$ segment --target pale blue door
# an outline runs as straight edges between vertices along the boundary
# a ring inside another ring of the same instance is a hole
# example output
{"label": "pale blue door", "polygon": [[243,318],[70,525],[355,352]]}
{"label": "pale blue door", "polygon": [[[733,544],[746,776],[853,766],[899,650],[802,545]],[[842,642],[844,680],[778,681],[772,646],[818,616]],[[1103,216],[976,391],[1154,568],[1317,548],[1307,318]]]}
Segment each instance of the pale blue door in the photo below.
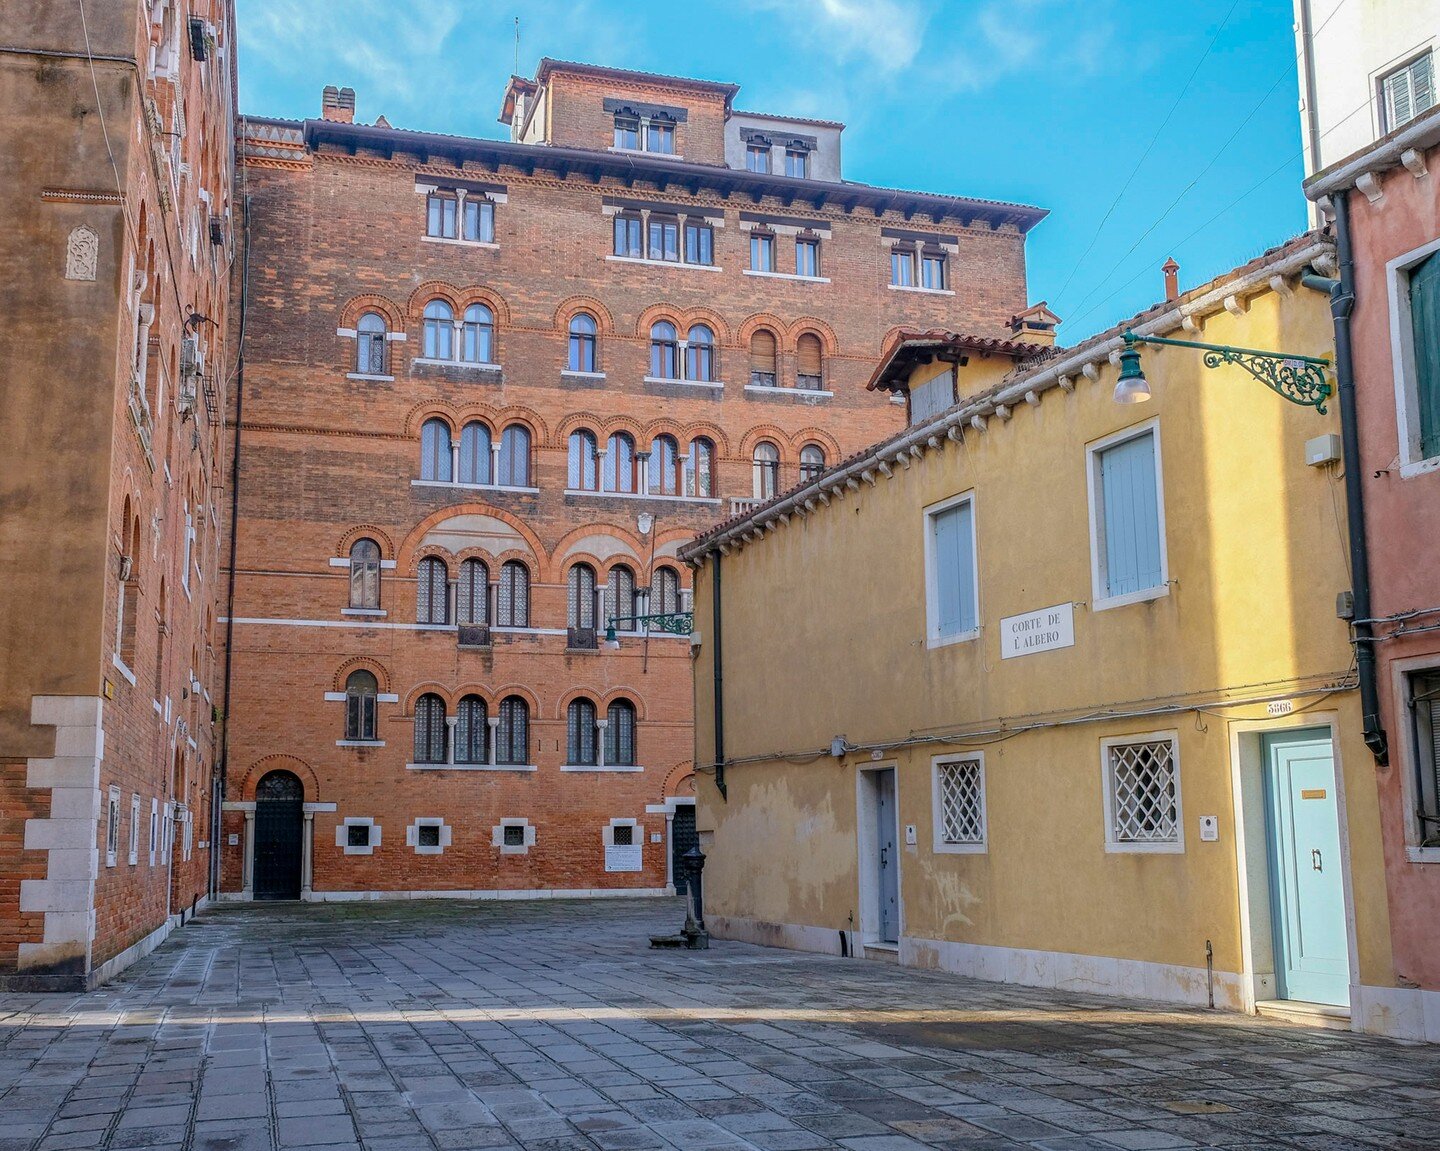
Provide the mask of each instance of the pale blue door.
{"label": "pale blue door", "polygon": [[875,773],[878,853],[880,915],[879,936],[880,942],[897,943],[899,937],[897,819],[895,770],[887,769]]}
{"label": "pale blue door", "polygon": [[1349,1005],[1348,933],[1345,918],[1338,810],[1333,753],[1328,729],[1304,729],[1264,738],[1276,974],[1280,998],[1342,1006]]}

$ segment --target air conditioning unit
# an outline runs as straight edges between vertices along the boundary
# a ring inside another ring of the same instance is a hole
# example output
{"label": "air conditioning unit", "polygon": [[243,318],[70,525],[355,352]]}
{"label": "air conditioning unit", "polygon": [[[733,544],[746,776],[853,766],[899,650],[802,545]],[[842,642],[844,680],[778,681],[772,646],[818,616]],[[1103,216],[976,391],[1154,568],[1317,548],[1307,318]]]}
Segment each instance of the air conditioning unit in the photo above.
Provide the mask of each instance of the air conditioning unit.
{"label": "air conditioning unit", "polygon": [[211,244],[215,246],[221,246],[225,243],[224,222],[223,218],[212,214],[209,218],[209,236]]}
{"label": "air conditioning unit", "polygon": [[188,22],[189,44],[192,58],[198,62],[203,62],[208,58],[209,44],[209,31],[205,19],[195,16],[191,16]]}
{"label": "air conditioning unit", "polygon": [[598,650],[598,634],[596,629],[592,627],[585,628],[569,627],[567,631],[567,648],[573,650]]}
{"label": "air conditioning unit", "polygon": [[470,648],[489,649],[492,645],[490,628],[485,625],[462,625],[458,625],[458,647],[463,648]]}

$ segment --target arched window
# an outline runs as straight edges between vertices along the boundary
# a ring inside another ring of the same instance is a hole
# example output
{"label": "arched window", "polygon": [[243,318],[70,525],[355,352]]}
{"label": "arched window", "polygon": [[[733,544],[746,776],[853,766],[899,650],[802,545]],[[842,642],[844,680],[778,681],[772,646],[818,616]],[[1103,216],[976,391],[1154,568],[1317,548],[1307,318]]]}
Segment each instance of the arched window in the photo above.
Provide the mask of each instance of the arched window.
{"label": "arched window", "polygon": [[776,386],[777,341],[773,333],[765,329],[759,329],[751,336],[750,353],[750,383],[755,386],[772,387]]}
{"label": "arched window", "polygon": [[607,765],[622,766],[636,766],[636,713],[633,704],[625,700],[612,701],[607,710],[608,723],[605,735],[605,761]]}
{"label": "arched window", "polygon": [[528,568],[518,560],[509,560],[502,565],[497,596],[497,627],[529,627],[529,592],[530,574]]}
{"label": "arched window", "polygon": [[444,624],[448,622],[448,572],[445,564],[441,559],[432,556],[423,558],[418,565],[417,582],[417,622],[425,624]]}
{"label": "arched window", "polygon": [[455,738],[455,762],[465,764],[482,764],[488,762],[488,713],[485,701],[478,696],[468,695],[459,700]]}
{"label": "arched window", "polygon": [[818,335],[807,331],[799,336],[796,347],[796,369],[797,373],[796,384],[798,388],[808,390],[823,390],[823,353],[821,340]]}
{"label": "arched window", "polygon": [[652,493],[673,496],[681,494],[681,478],[678,443],[675,438],[667,434],[662,434],[653,439],[649,467],[649,485]]}
{"label": "arched window", "polygon": [[350,551],[350,608],[377,610],[380,605],[380,549],[376,542],[366,537],[354,542]]}
{"label": "arched window", "polygon": [[494,362],[494,323],[492,311],[482,303],[471,304],[465,311],[462,332],[462,357],[465,362],[490,364]]}
{"label": "arched window", "polygon": [[654,614],[668,614],[680,611],[680,583],[678,574],[675,569],[668,566],[661,566],[656,568],[652,576],[651,592],[649,606],[649,611]]}
{"label": "arched window", "polygon": [[126,495],[122,511],[121,534],[124,542],[119,568],[121,584],[117,606],[116,655],[129,668],[136,662],[136,627],[139,617],[139,595],[138,562],[140,549],[139,518],[133,513],[131,499]]}
{"label": "arched window", "polygon": [[445,706],[443,700],[435,693],[425,693],[416,701],[414,721],[414,763],[435,764],[446,762],[446,735]]}
{"label": "arched window", "polygon": [[686,362],[685,379],[706,382],[714,381],[714,338],[712,330],[706,325],[698,324],[691,327],[687,335]]}
{"label": "arched window", "polygon": [[708,438],[700,437],[691,442],[685,461],[685,485],[684,494],[691,497],[708,498],[715,496],[714,469],[714,445]]}
{"label": "arched window", "polygon": [[594,703],[586,699],[576,699],[569,704],[567,719],[568,738],[567,743],[567,764],[578,766],[595,766],[598,761],[596,711]]}
{"label": "arched window", "polygon": [[368,312],[361,317],[357,325],[357,353],[356,374],[375,375],[385,375],[387,370],[387,325],[378,313]]}
{"label": "arched window", "polygon": [[462,484],[491,484],[492,454],[491,433],[488,426],[477,420],[464,425],[461,434],[458,481]]}
{"label": "arched window", "polygon": [[530,467],[531,439],[529,429],[520,424],[512,424],[503,429],[500,446],[498,484],[511,487],[530,487]]}
{"label": "arched window", "polygon": [[499,723],[496,736],[496,763],[504,765],[526,765],[528,754],[528,705],[522,697],[510,696],[501,701],[499,712]]}
{"label": "arched window", "polygon": [[776,495],[779,489],[780,452],[777,446],[769,441],[761,441],[756,446],[753,454],[754,494],[755,498],[768,500]]}
{"label": "arched window", "polygon": [[456,603],[457,623],[464,625],[483,625],[488,623],[489,573],[484,562],[476,558],[467,558],[460,564]]}
{"label": "arched window", "polygon": [[627,432],[614,433],[609,439],[606,456],[603,462],[602,491],[629,493],[636,491],[636,458],[633,438]]}
{"label": "arched window", "polygon": [[635,577],[633,571],[626,565],[616,565],[610,570],[605,591],[605,618],[602,622],[607,628],[611,619],[617,619],[621,621],[617,626],[622,630],[634,630],[636,625],[632,620],[624,617],[633,617],[636,613]]}
{"label": "arched window", "polygon": [[422,431],[421,480],[452,482],[452,434],[448,423],[442,419],[433,418],[423,422]]}
{"label": "arched window", "polygon": [[569,446],[567,487],[572,490],[594,491],[599,490],[599,462],[597,441],[595,435],[587,429],[578,429],[569,435]]}
{"label": "arched window", "polygon": [[454,360],[454,334],[453,311],[447,301],[437,299],[430,302],[425,306],[423,314],[423,356],[428,359]]}
{"label": "arched window", "polygon": [[572,317],[569,323],[569,346],[568,367],[571,372],[597,372],[597,322],[589,313],[579,312]]}
{"label": "arched window", "polygon": [[568,627],[576,629],[595,629],[595,596],[596,578],[594,569],[587,563],[575,563],[569,570],[567,578],[568,588]]}
{"label": "arched window", "polygon": [[810,443],[802,447],[800,454],[800,478],[802,482],[807,482],[816,478],[824,471],[826,464],[824,450],[818,444]]}
{"label": "arched window", "polygon": [[373,673],[363,669],[351,672],[346,682],[346,704],[345,739],[351,741],[376,741],[377,724],[376,719],[378,692],[378,681]]}
{"label": "arched window", "polygon": [[667,321],[658,321],[651,326],[651,377],[662,379],[674,379],[678,377],[678,347],[677,330],[674,324]]}

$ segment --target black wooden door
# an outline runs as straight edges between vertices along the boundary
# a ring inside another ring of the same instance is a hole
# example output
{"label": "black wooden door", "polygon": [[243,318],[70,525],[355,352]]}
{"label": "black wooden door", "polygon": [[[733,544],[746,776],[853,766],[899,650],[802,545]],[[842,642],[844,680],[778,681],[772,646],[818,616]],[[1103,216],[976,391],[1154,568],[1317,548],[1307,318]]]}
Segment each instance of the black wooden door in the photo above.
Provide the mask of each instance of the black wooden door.
{"label": "black wooden door", "polygon": [[257,900],[299,900],[301,889],[303,818],[303,786],[297,777],[287,772],[272,772],[261,779],[257,787],[256,803],[253,884],[253,897]]}
{"label": "black wooden door", "polygon": [[671,831],[672,872],[677,894],[686,894],[688,890],[688,883],[685,866],[682,862],[683,855],[698,844],[698,834],[696,828],[695,805],[689,804],[676,806],[672,822]]}

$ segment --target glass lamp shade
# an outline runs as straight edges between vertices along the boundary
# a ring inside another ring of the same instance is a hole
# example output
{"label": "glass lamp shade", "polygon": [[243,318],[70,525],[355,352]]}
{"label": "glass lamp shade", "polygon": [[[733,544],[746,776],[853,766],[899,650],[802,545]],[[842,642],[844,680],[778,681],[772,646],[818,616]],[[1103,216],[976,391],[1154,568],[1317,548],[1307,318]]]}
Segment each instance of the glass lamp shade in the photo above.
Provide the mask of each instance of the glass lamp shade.
{"label": "glass lamp shade", "polygon": [[1141,403],[1151,399],[1151,390],[1140,366],[1140,353],[1132,346],[1128,346],[1120,355],[1121,362],[1119,376],[1113,394],[1113,402],[1125,404]]}

